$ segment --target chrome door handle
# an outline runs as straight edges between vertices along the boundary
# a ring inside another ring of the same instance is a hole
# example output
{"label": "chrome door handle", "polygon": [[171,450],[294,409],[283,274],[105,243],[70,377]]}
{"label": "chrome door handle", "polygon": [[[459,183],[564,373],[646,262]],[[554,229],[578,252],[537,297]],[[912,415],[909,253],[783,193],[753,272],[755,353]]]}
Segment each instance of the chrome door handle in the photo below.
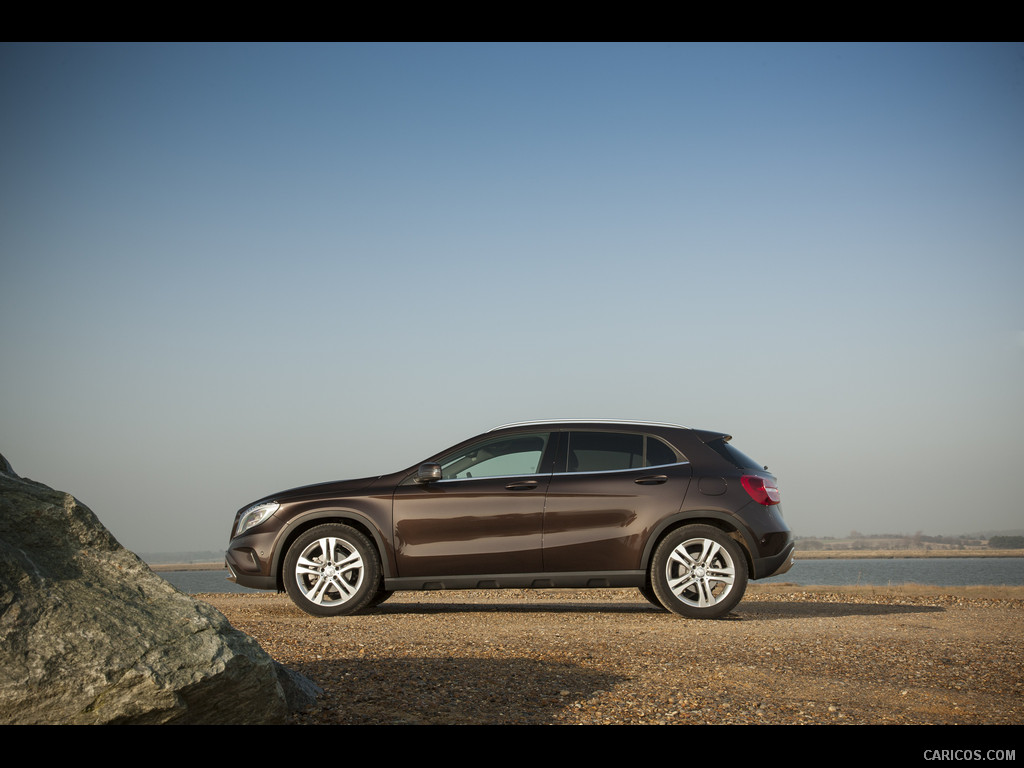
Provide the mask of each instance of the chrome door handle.
{"label": "chrome door handle", "polygon": [[538,484],[537,481],[517,481],[508,484],[504,487],[509,490],[528,490],[536,488]]}
{"label": "chrome door handle", "polygon": [[646,476],[638,478],[634,481],[637,484],[649,485],[666,483],[668,477],[665,475],[655,475],[653,476]]}

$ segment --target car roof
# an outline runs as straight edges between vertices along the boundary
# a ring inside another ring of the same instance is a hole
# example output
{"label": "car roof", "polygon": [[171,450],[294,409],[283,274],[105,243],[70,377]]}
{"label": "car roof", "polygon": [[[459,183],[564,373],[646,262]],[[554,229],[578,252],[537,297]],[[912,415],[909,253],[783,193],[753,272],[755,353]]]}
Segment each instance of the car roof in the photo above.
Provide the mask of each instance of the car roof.
{"label": "car roof", "polygon": [[502,429],[526,426],[548,426],[553,427],[562,426],[597,425],[620,426],[655,427],[665,427],[679,429],[691,429],[690,427],[678,424],[665,422],[637,421],[606,419],[560,419],[556,420],[542,420],[517,422],[505,424],[492,428],[490,432]]}

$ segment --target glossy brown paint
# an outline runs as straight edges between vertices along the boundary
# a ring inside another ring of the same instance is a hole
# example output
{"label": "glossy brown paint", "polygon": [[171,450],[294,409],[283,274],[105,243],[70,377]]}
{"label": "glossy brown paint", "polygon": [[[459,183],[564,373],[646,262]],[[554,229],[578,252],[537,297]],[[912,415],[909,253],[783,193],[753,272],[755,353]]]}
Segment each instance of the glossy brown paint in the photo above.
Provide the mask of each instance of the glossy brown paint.
{"label": "glossy brown paint", "polygon": [[[494,477],[459,477],[416,483],[417,466],[376,478],[308,486],[263,498],[281,504],[273,517],[232,540],[226,557],[238,584],[274,590],[282,588],[282,565],[291,543],[310,528],[328,523],[357,529],[371,541],[381,562],[382,589],[459,588],[493,586],[645,586],[656,543],[681,525],[710,525],[738,541],[751,579],[787,569],[794,543],[777,506],[764,507],[750,500],[739,479],[752,472],[772,477],[759,467],[734,467],[709,445],[728,436],[667,425],[558,422],[491,430],[425,460],[436,463],[502,438],[548,436],[534,474]],[[607,439],[614,444],[616,436],[642,440],[644,468],[580,471],[581,457]],[[652,459],[667,462],[650,466]]]}
{"label": "glossy brown paint", "polygon": [[625,571],[642,569],[645,542],[657,522],[679,512],[690,480],[690,465],[683,464],[623,471],[555,474],[552,478],[548,490],[544,518],[544,546],[543,563],[545,571]]}
{"label": "glossy brown paint", "polygon": [[522,478],[480,478],[438,481],[426,484],[400,485],[394,492],[394,544],[398,577],[536,572],[542,571],[542,528],[548,476],[531,476]]}
{"label": "glossy brown paint", "polygon": [[289,545],[303,532],[316,525],[328,522],[345,522],[363,532],[377,544],[385,574],[393,575],[395,571],[395,557],[391,527],[393,487],[409,473],[404,472],[356,481],[346,481],[302,487],[269,497],[281,499],[281,507],[270,520],[248,533],[233,538],[225,559],[237,583],[259,589],[282,589],[281,566]]}

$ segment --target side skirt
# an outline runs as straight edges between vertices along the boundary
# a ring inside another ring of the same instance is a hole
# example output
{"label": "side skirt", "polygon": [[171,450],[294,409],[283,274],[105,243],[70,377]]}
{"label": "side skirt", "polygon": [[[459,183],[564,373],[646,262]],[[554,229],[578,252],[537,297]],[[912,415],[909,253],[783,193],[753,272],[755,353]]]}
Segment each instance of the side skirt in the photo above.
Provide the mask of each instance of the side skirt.
{"label": "side skirt", "polygon": [[643,587],[646,581],[646,571],[634,571],[513,574],[458,575],[422,577],[384,578],[384,590],[414,590],[508,589],[595,588],[618,588]]}

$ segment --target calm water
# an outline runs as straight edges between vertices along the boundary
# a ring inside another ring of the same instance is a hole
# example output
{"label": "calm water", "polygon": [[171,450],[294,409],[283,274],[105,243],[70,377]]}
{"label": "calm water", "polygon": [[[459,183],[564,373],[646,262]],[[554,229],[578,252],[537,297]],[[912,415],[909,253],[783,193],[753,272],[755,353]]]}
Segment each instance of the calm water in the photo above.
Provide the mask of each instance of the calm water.
{"label": "calm water", "polygon": [[788,573],[758,583],[789,582],[804,585],[859,585],[884,586],[910,583],[947,586],[992,585],[1024,585],[1024,558],[989,558],[856,559],[852,560],[799,560]]}
{"label": "calm water", "polygon": [[[859,585],[884,586],[911,583],[945,586],[990,585],[1024,585],[1024,558],[919,558],[912,559],[808,560],[800,561],[786,574],[764,580],[758,583],[785,582],[803,585]],[[176,587],[186,593],[209,592],[224,592],[241,593],[254,591],[235,585],[225,579],[225,571],[175,571],[160,574]]]}

